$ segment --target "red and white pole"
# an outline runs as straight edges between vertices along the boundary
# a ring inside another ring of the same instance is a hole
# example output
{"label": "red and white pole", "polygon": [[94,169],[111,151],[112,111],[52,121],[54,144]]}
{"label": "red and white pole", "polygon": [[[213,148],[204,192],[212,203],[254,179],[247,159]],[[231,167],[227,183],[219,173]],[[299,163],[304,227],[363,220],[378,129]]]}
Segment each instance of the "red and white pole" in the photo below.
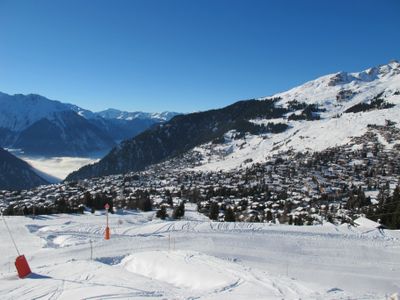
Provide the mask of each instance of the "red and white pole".
{"label": "red and white pole", "polygon": [[108,217],[108,212],[110,207],[108,203],[105,204],[106,214],[106,223],[105,236],[105,240],[109,240],[110,238],[110,231]]}

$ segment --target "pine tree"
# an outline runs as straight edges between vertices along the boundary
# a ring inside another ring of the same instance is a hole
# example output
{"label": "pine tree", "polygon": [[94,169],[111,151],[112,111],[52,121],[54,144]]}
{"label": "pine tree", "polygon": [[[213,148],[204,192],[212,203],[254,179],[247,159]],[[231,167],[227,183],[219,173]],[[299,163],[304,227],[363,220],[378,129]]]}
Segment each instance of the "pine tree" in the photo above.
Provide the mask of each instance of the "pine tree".
{"label": "pine tree", "polygon": [[269,222],[273,220],[273,218],[272,213],[269,209],[266,214],[266,220]]}
{"label": "pine tree", "polygon": [[387,213],[390,213],[389,221],[388,222],[388,226],[393,229],[400,229],[400,185],[398,185],[395,189],[393,193],[390,206],[391,206],[391,210]]}
{"label": "pine tree", "polygon": [[150,193],[146,190],[142,190],[138,189],[137,191],[136,189],[135,195],[137,199],[136,203],[138,204],[133,203],[132,207],[137,206],[137,208],[143,211],[151,211],[153,208],[152,202],[150,199]]}
{"label": "pine tree", "polygon": [[168,205],[172,208],[173,206],[173,201],[171,193],[168,189],[167,191],[166,189],[165,194]]}
{"label": "pine tree", "polygon": [[375,215],[372,215],[372,219],[376,220],[379,216],[381,223],[391,229],[400,229],[400,184],[396,187],[391,198],[389,195],[389,187],[388,185],[378,193],[378,198],[379,200],[378,207],[375,211]]}
{"label": "pine tree", "polygon": [[152,209],[152,203],[149,197],[148,197],[144,200],[143,211],[151,211]]}
{"label": "pine tree", "polygon": [[84,204],[88,207],[93,207],[93,199],[91,193],[88,191],[87,190],[84,194]]}
{"label": "pine tree", "polygon": [[218,220],[219,212],[219,206],[217,202],[212,202],[210,206],[209,213],[209,218],[212,220]]}
{"label": "pine tree", "polygon": [[161,206],[159,210],[157,211],[156,216],[157,217],[163,220],[165,220],[168,215],[167,214],[166,208],[165,206]]}
{"label": "pine tree", "polygon": [[235,215],[231,207],[229,207],[225,209],[224,214],[224,221],[227,222],[235,222],[236,220]]}
{"label": "pine tree", "polygon": [[179,219],[184,216],[185,212],[185,208],[184,203],[182,200],[178,206],[174,208],[172,217],[174,218],[172,219]]}

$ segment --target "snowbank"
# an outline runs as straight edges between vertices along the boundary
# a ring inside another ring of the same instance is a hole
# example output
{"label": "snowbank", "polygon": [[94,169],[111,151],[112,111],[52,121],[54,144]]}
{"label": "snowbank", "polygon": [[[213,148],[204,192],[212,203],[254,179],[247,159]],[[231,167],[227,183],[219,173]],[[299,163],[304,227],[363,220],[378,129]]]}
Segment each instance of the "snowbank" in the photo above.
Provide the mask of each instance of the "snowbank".
{"label": "snowbank", "polygon": [[121,263],[124,267],[128,271],[175,285],[175,286],[199,290],[217,289],[232,285],[240,279],[226,270],[226,262],[220,259],[193,251],[182,251],[155,251],[136,253],[125,258]]}

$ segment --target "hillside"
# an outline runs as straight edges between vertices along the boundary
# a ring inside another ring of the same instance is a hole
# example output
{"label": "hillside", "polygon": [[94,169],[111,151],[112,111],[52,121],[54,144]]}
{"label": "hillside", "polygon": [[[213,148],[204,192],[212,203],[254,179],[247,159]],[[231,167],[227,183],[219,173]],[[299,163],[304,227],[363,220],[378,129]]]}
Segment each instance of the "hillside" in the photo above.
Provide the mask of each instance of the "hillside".
{"label": "hillside", "polygon": [[202,157],[203,162],[197,169],[216,170],[238,168],[246,161],[251,164],[258,162],[266,162],[272,155],[281,151],[319,151],[335,146],[346,144],[353,136],[360,136],[366,133],[368,124],[385,125],[387,120],[400,124],[400,64],[394,60],[388,64],[357,73],[348,73],[342,72],[321,77],[289,91],[264,98],[238,102],[225,108],[175,117],[171,121],[148,130],[137,136],[120,144],[96,164],[85,166],[68,176],[67,181],[142,170],[147,166],[170,159],[191,150]]}
{"label": "hillside", "polygon": [[42,185],[50,183],[41,177],[34,171],[30,165],[14,156],[8,152],[1,148],[0,149],[0,190],[16,190],[27,189]]}
{"label": "hillside", "polygon": [[[187,151],[198,145],[220,137],[226,132],[233,129],[240,130],[244,132],[248,130],[260,130],[259,126],[255,126],[246,120],[247,119],[268,115],[272,117],[280,116],[286,111],[274,107],[275,100],[265,101],[250,100],[236,103],[223,109],[209,111],[185,115],[177,116],[167,123],[157,126],[146,131],[134,138],[123,142],[98,163],[94,165],[86,166],[68,176],[66,180],[112,174],[140,170],[151,164],[157,163],[165,159],[170,158]],[[271,129],[264,130],[280,130],[279,126],[275,126]]]}

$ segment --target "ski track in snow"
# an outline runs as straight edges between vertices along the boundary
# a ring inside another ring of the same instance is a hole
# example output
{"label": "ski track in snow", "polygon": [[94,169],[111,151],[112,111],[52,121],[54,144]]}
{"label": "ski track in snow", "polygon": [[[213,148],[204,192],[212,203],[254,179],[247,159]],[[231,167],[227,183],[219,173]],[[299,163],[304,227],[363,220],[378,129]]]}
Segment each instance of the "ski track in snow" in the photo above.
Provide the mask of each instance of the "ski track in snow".
{"label": "ski track in snow", "polygon": [[[34,219],[22,217],[6,217],[15,237],[21,253],[25,254],[34,273],[29,278],[22,280],[17,278],[13,264],[16,254],[7,234],[0,235],[0,299],[7,299],[383,299],[399,290],[400,262],[398,254],[400,250],[400,231],[379,230],[370,228],[326,225],[322,226],[301,226],[273,225],[257,223],[222,223],[206,221],[195,212],[195,207],[188,204],[186,218],[180,221],[151,220],[154,213],[138,213],[109,216],[112,235],[110,242],[103,239],[104,225],[104,215],[60,215],[41,217]],[[90,260],[90,244],[93,244],[93,260]]]}

